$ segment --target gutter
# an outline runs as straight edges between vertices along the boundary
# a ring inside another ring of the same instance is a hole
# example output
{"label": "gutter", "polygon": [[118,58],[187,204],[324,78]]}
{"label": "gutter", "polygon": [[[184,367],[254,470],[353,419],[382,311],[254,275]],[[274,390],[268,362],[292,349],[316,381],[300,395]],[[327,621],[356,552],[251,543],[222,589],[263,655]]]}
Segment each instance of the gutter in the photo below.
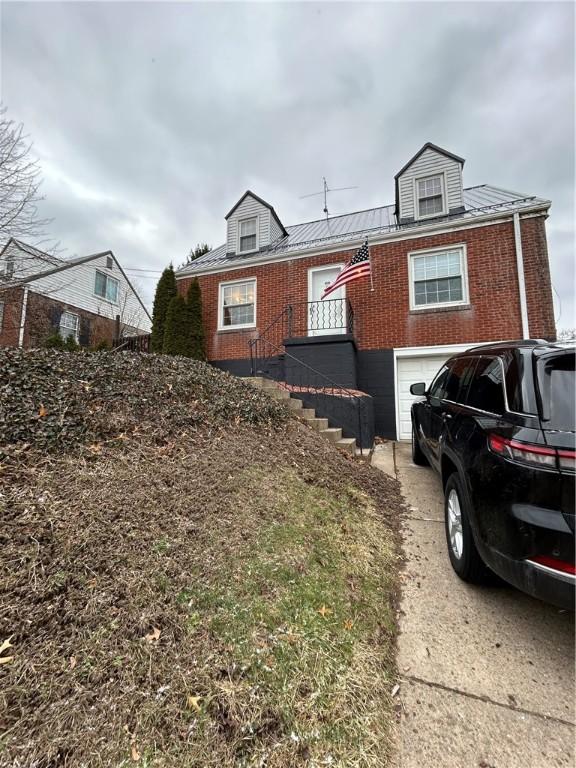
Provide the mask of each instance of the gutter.
{"label": "gutter", "polygon": [[[400,232],[396,231],[382,234],[371,237],[365,232],[347,241],[325,243],[317,247],[290,251],[272,259],[269,254],[255,258],[243,260],[241,264],[219,262],[216,266],[202,270],[194,270],[184,273],[176,274],[176,280],[205,275],[222,273],[244,268],[310,257],[358,248],[368,239],[370,245],[376,245],[391,242],[397,242],[445,232],[458,231],[483,225],[487,223],[498,223],[502,220],[510,220],[511,216],[518,215],[507,210],[497,214],[493,213],[455,222],[451,225],[445,221],[425,227],[417,227]],[[547,201],[538,205],[522,208],[522,214],[526,216],[537,213],[546,216],[551,203]]]}
{"label": "gutter", "polygon": [[26,321],[27,306],[29,287],[25,286],[24,288],[20,322],[18,344],[18,348],[22,348],[23,346],[25,325]]}
{"label": "gutter", "polygon": [[520,306],[520,310],[522,325],[522,332],[524,340],[530,338],[525,279],[524,262],[523,257],[520,220],[519,212],[514,212],[513,217],[515,247],[519,292]]}

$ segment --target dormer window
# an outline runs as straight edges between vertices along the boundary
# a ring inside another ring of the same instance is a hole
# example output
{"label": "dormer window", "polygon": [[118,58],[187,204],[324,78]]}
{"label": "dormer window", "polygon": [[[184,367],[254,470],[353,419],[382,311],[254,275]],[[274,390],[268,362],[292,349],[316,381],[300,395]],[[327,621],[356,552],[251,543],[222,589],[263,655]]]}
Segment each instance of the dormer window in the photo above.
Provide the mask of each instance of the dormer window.
{"label": "dormer window", "polygon": [[417,188],[417,197],[418,217],[420,218],[437,215],[445,213],[443,179],[442,174],[421,179],[416,180]]}
{"label": "dormer window", "polygon": [[239,232],[238,253],[245,253],[254,251],[258,249],[257,226],[257,217],[244,219],[239,221],[238,234]]}

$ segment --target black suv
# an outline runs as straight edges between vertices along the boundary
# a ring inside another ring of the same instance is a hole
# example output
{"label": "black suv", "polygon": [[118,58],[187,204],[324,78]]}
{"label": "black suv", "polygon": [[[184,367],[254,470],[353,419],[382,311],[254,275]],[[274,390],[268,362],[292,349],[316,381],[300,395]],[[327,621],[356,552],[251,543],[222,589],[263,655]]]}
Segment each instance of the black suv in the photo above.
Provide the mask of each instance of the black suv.
{"label": "black suv", "polygon": [[449,556],[455,572],[466,581],[480,583],[490,578],[490,570],[527,593],[565,608],[574,609],[575,567],[575,347],[537,340],[479,346],[451,358],[441,369],[428,389],[424,383],[412,384],[410,392],[425,398],[412,404],[412,457],[415,464],[429,464],[441,474],[445,497],[445,525]]}

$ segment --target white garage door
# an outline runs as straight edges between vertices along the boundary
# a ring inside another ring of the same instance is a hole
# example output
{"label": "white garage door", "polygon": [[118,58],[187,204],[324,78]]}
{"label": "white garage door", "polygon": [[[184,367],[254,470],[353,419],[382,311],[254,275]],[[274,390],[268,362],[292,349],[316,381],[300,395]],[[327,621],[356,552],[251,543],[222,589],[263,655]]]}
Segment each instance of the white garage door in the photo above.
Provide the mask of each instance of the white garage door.
{"label": "white garage door", "polygon": [[449,355],[402,358],[397,358],[397,383],[399,418],[399,439],[406,440],[411,439],[411,421],[410,410],[412,402],[417,398],[410,394],[410,388],[411,384],[424,381],[428,386],[443,364],[449,357]]}

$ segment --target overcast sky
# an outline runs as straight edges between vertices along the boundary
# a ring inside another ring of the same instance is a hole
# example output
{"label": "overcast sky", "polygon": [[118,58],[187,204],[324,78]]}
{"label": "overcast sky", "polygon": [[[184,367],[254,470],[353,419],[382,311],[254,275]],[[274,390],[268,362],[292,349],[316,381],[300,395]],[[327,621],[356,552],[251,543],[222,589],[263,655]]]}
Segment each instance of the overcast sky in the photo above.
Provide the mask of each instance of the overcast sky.
{"label": "overcast sky", "polygon": [[[225,214],[248,187],[271,203],[286,225],[322,217],[322,199],[299,197],[321,189],[324,174],[331,186],[358,186],[354,191],[332,194],[329,211],[336,214],[394,202],[393,174],[428,140],[465,158],[464,186],[488,183],[552,200],[548,234],[553,283],[559,295],[560,326],[574,326],[574,8],[571,3],[324,3],[320,4],[118,3],[1,3],[1,99],[12,117],[22,122],[33,139],[45,177],[42,213],[53,218],[52,233],[71,257],[111,248],[125,267],[161,270],[170,260],[177,266],[199,240],[217,246],[225,240]],[[150,305],[156,280],[142,277],[139,281],[145,301]]]}

